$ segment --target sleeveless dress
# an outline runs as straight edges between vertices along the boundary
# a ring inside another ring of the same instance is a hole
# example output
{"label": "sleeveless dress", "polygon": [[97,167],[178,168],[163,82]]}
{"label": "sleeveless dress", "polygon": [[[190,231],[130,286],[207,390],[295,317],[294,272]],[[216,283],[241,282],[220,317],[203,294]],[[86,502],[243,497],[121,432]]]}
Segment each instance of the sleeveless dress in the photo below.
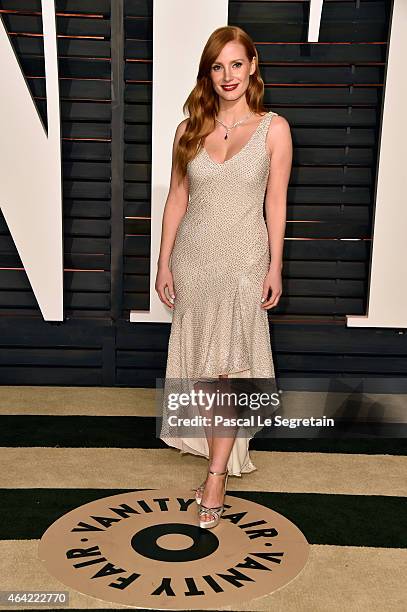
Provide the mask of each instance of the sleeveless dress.
{"label": "sleeveless dress", "polygon": [[[173,275],[175,295],[164,387],[168,393],[171,379],[189,381],[187,386],[226,374],[231,378],[260,378],[275,379],[267,311],[261,308],[262,286],[270,264],[270,253],[267,228],[263,214],[263,207],[270,166],[270,161],[266,146],[267,132],[272,119],[277,113],[270,111],[263,116],[249,140],[235,155],[222,163],[214,162],[203,146],[187,166],[190,199],[187,210],[178,227],[169,265]],[[201,437],[180,437],[172,435],[165,422],[169,414],[166,402],[163,402],[163,418],[159,438],[183,452],[209,457],[209,449],[203,429]],[[238,476],[257,469],[251,460],[248,448],[250,438],[258,428],[251,431],[249,436],[236,437],[227,466],[230,474]]]}

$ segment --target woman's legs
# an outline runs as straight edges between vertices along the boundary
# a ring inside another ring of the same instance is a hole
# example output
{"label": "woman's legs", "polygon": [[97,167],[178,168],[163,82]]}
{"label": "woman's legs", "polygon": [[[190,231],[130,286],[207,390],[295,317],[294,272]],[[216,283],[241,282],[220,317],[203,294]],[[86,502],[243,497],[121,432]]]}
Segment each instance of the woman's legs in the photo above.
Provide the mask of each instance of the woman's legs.
{"label": "woman's legs", "polygon": [[[215,414],[219,414],[219,410],[213,410],[213,406],[210,410],[205,402],[198,406],[201,416],[212,418],[212,426],[204,426],[205,434],[207,440],[209,451],[209,467],[214,471],[224,471],[226,467],[234,442],[235,438],[231,436],[221,437],[218,433],[215,437],[213,434],[213,421]],[[209,394],[213,393],[215,389],[212,382],[207,383],[200,381],[194,385],[195,392],[201,391]],[[220,412],[227,417],[228,406],[224,406]],[[228,374],[219,375],[219,380],[228,379]],[[234,416],[233,406],[230,412],[230,416]],[[228,426],[227,431],[230,432],[232,428]]]}
{"label": "woman's legs", "polygon": [[[210,469],[214,471],[225,471],[226,469],[230,454],[234,444],[235,438],[231,436],[221,437],[220,435],[212,436],[210,447],[211,449],[209,460]],[[219,379],[228,379],[228,375],[219,375]],[[222,414],[226,416],[225,410],[221,410]],[[229,427],[227,431],[231,431]]]}
{"label": "woman's legs", "polygon": [[[230,435],[226,436],[221,436],[218,434],[208,438],[208,443],[210,451],[209,458],[209,469],[216,472],[226,472],[229,457],[235,441],[235,436]],[[208,473],[207,479],[202,499],[202,505],[209,507],[217,507],[223,504],[224,496],[224,484],[226,476],[215,475]],[[233,408],[222,406],[220,413],[224,416],[228,415],[233,416]],[[208,514],[203,514],[200,520],[211,520],[214,518]],[[229,375],[219,375],[219,379],[227,379]],[[231,428],[226,428],[230,432]],[[213,411],[211,416],[214,417]]]}

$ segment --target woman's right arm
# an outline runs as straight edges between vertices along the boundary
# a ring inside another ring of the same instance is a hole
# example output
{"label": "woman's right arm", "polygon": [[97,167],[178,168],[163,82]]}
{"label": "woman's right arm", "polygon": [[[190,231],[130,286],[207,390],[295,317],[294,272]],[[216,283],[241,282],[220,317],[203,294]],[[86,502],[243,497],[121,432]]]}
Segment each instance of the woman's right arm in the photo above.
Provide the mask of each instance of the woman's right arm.
{"label": "woman's right arm", "polygon": [[173,305],[170,301],[165,292],[166,286],[171,297],[175,299],[172,274],[169,267],[169,263],[178,227],[187,209],[189,196],[189,188],[187,174],[181,182],[175,169],[175,154],[178,143],[185,130],[188,119],[186,117],[177,127],[174,139],[172,153],[172,163],[171,178],[169,190],[163,213],[160,249],[159,257],[157,263],[157,275],[155,287],[161,301],[173,309]]}

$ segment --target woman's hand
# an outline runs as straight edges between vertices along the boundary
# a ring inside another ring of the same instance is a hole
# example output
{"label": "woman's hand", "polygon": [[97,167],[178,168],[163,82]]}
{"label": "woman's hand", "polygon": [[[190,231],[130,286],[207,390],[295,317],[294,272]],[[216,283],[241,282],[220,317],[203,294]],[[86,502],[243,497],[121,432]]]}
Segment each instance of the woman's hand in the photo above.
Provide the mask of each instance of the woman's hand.
{"label": "woman's hand", "polygon": [[170,269],[167,265],[165,266],[159,266],[158,268],[155,285],[155,288],[161,301],[171,308],[175,305],[170,301],[165,292],[165,289],[167,286],[169,294],[172,299],[175,299],[175,295],[173,283],[173,277]]}
{"label": "woman's hand", "polygon": [[[282,274],[281,269],[276,269],[270,268],[264,280],[263,287],[262,300],[261,309],[269,309],[274,307],[278,304],[280,297],[282,293]],[[271,290],[271,295],[269,300],[266,298]]]}

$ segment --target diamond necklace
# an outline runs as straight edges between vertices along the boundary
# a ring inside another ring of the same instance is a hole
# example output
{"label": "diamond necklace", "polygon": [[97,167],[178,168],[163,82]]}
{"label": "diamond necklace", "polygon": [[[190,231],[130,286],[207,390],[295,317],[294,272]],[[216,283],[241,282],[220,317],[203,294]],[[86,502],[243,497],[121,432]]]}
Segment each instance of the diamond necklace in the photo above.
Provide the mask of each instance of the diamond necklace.
{"label": "diamond necklace", "polygon": [[232,126],[228,126],[218,119],[216,117],[215,120],[219,123],[226,129],[226,133],[224,139],[226,140],[228,137],[229,131],[244,121],[254,113],[252,112],[251,112],[242,119],[238,121],[233,125]]}

